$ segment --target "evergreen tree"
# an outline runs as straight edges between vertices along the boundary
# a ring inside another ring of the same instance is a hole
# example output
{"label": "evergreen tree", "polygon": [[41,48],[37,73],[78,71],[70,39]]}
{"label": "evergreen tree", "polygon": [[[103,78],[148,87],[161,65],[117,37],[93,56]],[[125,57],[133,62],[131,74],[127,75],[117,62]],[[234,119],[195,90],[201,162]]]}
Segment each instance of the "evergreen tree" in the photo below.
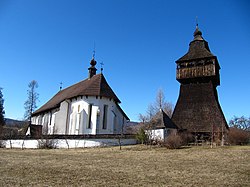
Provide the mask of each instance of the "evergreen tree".
{"label": "evergreen tree", "polygon": [[4,108],[3,104],[4,106],[4,101],[2,92],[2,88],[0,86],[0,132],[3,125],[5,125],[5,121],[4,116],[5,113]]}
{"label": "evergreen tree", "polygon": [[140,128],[139,132],[136,134],[136,139],[142,144],[146,144],[147,143],[149,138],[148,135],[143,128]]}
{"label": "evergreen tree", "polygon": [[24,118],[27,120],[31,121],[31,115],[35,110],[37,107],[36,103],[37,103],[38,98],[39,94],[36,92],[36,88],[38,88],[38,84],[37,81],[33,80],[28,84],[29,89],[27,90],[28,98],[24,104],[25,111]]}

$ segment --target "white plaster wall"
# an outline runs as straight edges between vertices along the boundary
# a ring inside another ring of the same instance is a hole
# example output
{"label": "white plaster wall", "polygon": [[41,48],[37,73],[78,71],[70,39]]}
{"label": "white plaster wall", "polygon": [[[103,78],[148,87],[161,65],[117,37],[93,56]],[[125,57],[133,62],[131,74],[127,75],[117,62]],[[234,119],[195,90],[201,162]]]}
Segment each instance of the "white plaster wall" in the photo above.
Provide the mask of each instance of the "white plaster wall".
{"label": "white plaster wall", "polygon": [[56,116],[57,112],[55,111],[51,113],[51,120],[49,125],[48,134],[54,134],[54,130],[56,121]]}
{"label": "white plaster wall", "polygon": [[[99,134],[111,134],[120,133],[123,123],[122,124],[123,120],[122,121],[123,116],[117,107],[116,103],[114,101],[107,98],[102,98],[100,101],[99,105],[100,115],[100,125],[98,131]],[[108,105],[107,120],[107,128],[105,129],[103,129],[103,121],[104,109],[104,105]],[[113,119],[116,118],[116,120]],[[115,122],[116,124],[113,123]]]}
{"label": "white plaster wall", "polygon": [[[120,111],[117,107],[116,103],[114,101],[104,97],[100,98],[101,97],[89,96],[87,97],[83,96],[72,100],[70,108],[69,130],[70,134],[108,134],[121,133],[122,125],[123,127],[123,122],[126,123],[126,119],[123,120],[124,117]],[[78,113],[78,106],[80,105],[81,120],[80,124],[80,128],[78,133],[74,132],[72,132],[72,122],[74,114],[74,113]],[[103,130],[103,125],[104,105],[108,105],[107,120],[107,128]],[[88,112],[89,104],[93,104],[92,105],[91,128],[87,128],[88,126]],[[114,118],[116,114],[116,125],[114,128]],[[97,116],[99,113],[99,123],[97,123]]]}
{"label": "white plaster wall", "polygon": [[[63,101],[60,106],[59,110],[55,109],[47,113],[32,117],[32,124],[43,125],[43,132],[46,127],[47,131],[47,134],[73,134],[77,135],[86,134],[93,134],[91,135],[100,134],[119,134],[122,132],[122,128],[127,122],[125,118],[117,106],[117,104],[111,99],[103,97],[89,96],[80,96],[71,100]],[[103,130],[103,125],[104,105],[108,105],[107,120],[107,128]],[[88,119],[89,105],[92,104],[91,124],[91,128],[88,128]],[[77,115],[80,116],[80,121],[77,121]],[[97,124],[97,115],[99,119]],[[79,111],[77,110],[79,105]]]}
{"label": "white plaster wall", "polygon": [[35,148],[38,148],[38,141],[36,140],[6,140],[5,142],[6,148],[33,148],[31,149]]}
{"label": "white plaster wall", "polygon": [[32,117],[31,118],[31,123],[33,124],[37,124],[36,121],[38,120],[36,120],[38,116],[34,116]]}
{"label": "white plaster wall", "polygon": [[127,119],[126,119],[118,108],[119,107],[115,106],[115,110],[117,115],[116,119],[116,123],[114,127],[114,132],[115,134],[119,134],[123,132],[122,128],[125,126],[126,126],[127,122]]}
{"label": "white plaster wall", "polygon": [[55,120],[56,122],[54,128],[54,134],[65,134],[66,132],[66,128],[68,116],[68,110],[69,104],[68,102],[70,101],[64,101],[60,104],[60,108],[59,110],[55,115]]}
{"label": "white plaster wall", "polygon": [[165,136],[165,129],[156,129],[152,130],[148,130],[148,134],[151,135],[151,139],[164,140]]}
{"label": "white plaster wall", "polygon": [[[31,117],[31,123],[36,125],[42,125],[42,120],[41,120],[43,115],[42,114],[35,116]],[[40,123],[41,124],[39,124],[39,123]]]}
{"label": "white plaster wall", "polygon": [[178,131],[175,129],[155,129],[153,130],[148,130],[147,132],[150,136],[151,134],[151,137],[152,139],[163,140],[167,138],[170,133],[175,133]]}
{"label": "white plaster wall", "polygon": [[42,122],[41,126],[42,124],[43,134],[48,134],[48,133],[50,126],[51,114],[52,113],[48,112],[42,115]]}
{"label": "white plaster wall", "polygon": [[[55,143],[57,148],[79,148],[107,146],[115,146],[119,145],[118,139],[53,139],[54,143]],[[6,148],[31,148],[33,149],[38,148],[38,144],[39,140],[6,140],[5,142]],[[136,139],[121,139],[121,145],[133,145],[137,143]]]}
{"label": "white plaster wall", "polygon": [[[94,99],[91,97],[86,98],[86,97],[82,96],[84,97],[79,97],[75,99],[73,99],[70,105],[69,122],[69,127],[68,134],[96,134],[96,116],[98,108],[98,102]],[[91,121],[91,128],[88,128],[88,123],[89,117],[88,111],[89,113],[89,105],[92,104]],[[77,121],[79,126],[78,131],[77,129],[75,123],[74,125],[75,121],[74,117],[77,117],[77,113],[78,114],[81,116],[80,121],[81,122]],[[80,109],[78,112],[78,105]]]}
{"label": "white plaster wall", "polygon": [[42,125],[43,127],[43,134],[53,134],[54,132],[54,127],[56,119],[55,119],[57,112],[57,110],[55,109],[53,110],[52,110],[48,112],[40,114],[36,116],[33,116],[31,119],[31,123],[34,125]]}

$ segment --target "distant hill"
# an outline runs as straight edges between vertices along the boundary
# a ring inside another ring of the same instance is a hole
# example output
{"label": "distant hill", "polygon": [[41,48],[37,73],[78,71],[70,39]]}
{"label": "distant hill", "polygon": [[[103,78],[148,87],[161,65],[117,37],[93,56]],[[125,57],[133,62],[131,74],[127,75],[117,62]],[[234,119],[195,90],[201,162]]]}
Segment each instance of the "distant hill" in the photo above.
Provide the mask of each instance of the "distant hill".
{"label": "distant hill", "polygon": [[21,127],[27,123],[27,121],[16,120],[8,118],[5,118],[5,123],[7,124],[4,124],[8,127]]}
{"label": "distant hill", "polygon": [[139,131],[138,130],[141,126],[139,122],[135,122],[132,121],[128,122],[124,128],[124,129],[123,133],[128,134],[135,134]]}

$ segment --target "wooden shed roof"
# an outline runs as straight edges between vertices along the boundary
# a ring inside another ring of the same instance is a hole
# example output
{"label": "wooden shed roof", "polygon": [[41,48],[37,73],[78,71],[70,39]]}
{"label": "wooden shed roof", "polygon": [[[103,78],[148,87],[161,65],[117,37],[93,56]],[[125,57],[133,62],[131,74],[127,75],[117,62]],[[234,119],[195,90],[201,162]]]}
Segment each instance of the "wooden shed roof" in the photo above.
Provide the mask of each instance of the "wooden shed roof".
{"label": "wooden shed roof", "polygon": [[153,126],[152,127],[157,129],[162,128],[167,128],[178,129],[178,128],[172,121],[166,113],[161,109],[150,121],[149,123]]}

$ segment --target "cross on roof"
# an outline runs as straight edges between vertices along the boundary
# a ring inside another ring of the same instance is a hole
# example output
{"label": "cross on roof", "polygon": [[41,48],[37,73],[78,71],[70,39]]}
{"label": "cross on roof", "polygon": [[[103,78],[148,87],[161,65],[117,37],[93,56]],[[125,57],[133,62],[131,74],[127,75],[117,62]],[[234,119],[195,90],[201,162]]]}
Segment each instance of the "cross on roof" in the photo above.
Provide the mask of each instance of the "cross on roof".
{"label": "cross on roof", "polygon": [[103,67],[104,63],[102,62],[100,63],[101,67],[101,74],[103,70]]}
{"label": "cross on roof", "polygon": [[62,89],[62,84],[64,83],[60,82],[60,92]]}

